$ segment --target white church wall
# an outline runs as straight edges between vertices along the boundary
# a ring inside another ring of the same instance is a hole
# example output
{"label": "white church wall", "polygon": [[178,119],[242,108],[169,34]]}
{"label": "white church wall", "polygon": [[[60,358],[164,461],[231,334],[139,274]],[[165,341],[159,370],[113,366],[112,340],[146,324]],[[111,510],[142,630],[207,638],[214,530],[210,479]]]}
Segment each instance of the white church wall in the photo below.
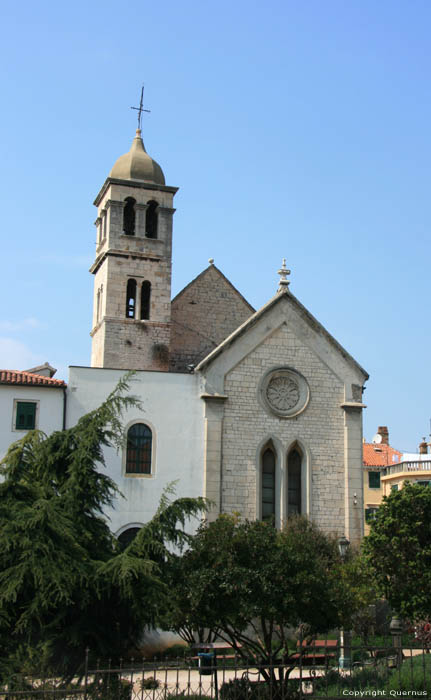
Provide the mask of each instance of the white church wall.
{"label": "white church wall", "polygon": [[[163,372],[139,371],[132,378],[130,393],[138,397],[142,403],[142,409],[132,408],[123,417],[124,425],[128,427],[135,422],[147,423],[153,433],[153,457],[151,475],[125,475],[125,450],[107,449],[105,455],[108,475],[112,478],[125,498],[117,497],[113,509],[107,511],[112,531],[119,534],[127,525],[136,526],[149,520],[156,511],[161,496],[167,484],[175,481],[176,496],[201,496],[203,492],[203,472],[202,467],[204,456],[203,433],[203,403],[199,397],[198,377],[190,374],[170,374]],[[67,418],[68,427],[74,425],[81,416],[100,405],[124,374],[123,370],[76,367],[70,367]]]}
{"label": "white church wall", "polygon": [[11,385],[0,385],[0,459],[4,457],[11,443],[20,439],[29,431],[16,429],[16,414],[17,402],[28,402],[36,404],[36,423],[35,427],[48,434],[62,429],[63,411],[63,388]]}

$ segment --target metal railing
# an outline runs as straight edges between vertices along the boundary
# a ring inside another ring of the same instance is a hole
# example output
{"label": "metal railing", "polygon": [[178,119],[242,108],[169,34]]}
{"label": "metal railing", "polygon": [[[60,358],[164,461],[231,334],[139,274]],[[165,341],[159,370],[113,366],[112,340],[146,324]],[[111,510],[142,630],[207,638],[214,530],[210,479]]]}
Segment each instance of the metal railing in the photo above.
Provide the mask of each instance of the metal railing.
{"label": "metal railing", "polygon": [[308,698],[364,698],[431,695],[431,656],[427,650],[420,647],[396,648],[391,643],[361,646],[350,644],[344,647],[321,641],[307,645],[292,647],[284,657],[271,659],[268,663],[257,664],[251,660],[247,663],[237,657],[207,657],[204,661],[194,656],[182,658],[147,662],[130,659],[117,664],[97,662],[93,663],[87,653],[83,675],[66,684],[56,677],[45,678],[41,675],[15,675],[0,686],[0,700],[48,700],[53,698],[83,700],[297,700]]}

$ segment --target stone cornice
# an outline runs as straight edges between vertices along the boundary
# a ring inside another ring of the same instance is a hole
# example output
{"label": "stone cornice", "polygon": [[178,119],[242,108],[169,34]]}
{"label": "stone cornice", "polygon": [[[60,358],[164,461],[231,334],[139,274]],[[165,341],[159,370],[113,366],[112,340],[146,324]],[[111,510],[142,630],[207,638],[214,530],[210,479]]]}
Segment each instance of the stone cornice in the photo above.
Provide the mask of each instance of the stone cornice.
{"label": "stone cornice", "polygon": [[95,274],[102,264],[107,257],[118,257],[127,259],[130,258],[135,259],[148,260],[156,262],[159,262],[163,259],[159,256],[155,255],[150,255],[137,251],[126,251],[114,249],[109,249],[100,254],[89,269],[90,273]]}
{"label": "stone cornice", "polygon": [[131,189],[135,188],[155,191],[159,191],[171,193],[174,195],[180,188],[162,185],[157,185],[153,183],[137,180],[125,180],[108,177],[94,200],[94,204],[98,206],[106,191],[110,185],[121,185]]}

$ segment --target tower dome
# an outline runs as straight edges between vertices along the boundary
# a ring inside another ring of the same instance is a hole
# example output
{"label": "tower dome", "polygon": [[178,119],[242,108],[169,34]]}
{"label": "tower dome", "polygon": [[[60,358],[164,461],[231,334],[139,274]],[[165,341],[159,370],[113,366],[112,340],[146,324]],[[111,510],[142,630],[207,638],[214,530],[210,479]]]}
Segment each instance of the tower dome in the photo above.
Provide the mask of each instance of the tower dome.
{"label": "tower dome", "polygon": [[110,173],[108,177],[126,180],[140,180],[161,185],[165,185],[165,180],[163,172],[159,164],[150,157],[145,150],[144,144],[141,135],[141,130],[137,128],[135,138],[134,138],[129,152],[119,157]]}

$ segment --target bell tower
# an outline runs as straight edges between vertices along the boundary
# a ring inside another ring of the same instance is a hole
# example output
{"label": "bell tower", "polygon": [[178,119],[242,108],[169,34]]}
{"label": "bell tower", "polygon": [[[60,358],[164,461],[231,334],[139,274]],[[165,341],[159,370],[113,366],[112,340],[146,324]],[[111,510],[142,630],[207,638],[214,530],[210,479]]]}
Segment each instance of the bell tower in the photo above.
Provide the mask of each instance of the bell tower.
{"label": "bell tower", "polygon": [[141,129],[137,129],[130,151],[117,160],[94,202],[98,209],[97,224],[96,258],[90,270],[94,276],[94,293],[91,367],[168,371],[169,359],[171,308],[171,276],[173,199],[178,188],[166,186],[162,169],[146,152],[141,135]]}

